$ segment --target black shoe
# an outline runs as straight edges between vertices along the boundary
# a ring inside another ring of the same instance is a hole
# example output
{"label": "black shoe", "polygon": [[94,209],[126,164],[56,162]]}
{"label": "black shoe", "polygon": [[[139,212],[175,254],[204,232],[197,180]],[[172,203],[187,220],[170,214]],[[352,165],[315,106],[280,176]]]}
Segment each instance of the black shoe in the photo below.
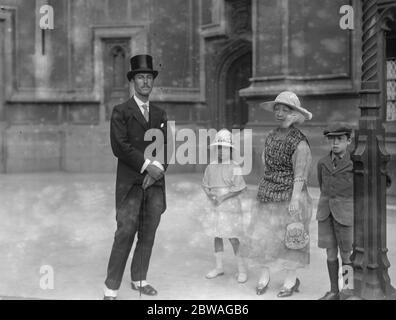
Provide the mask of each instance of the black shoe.
{"label": "black shoe", "polygon": [[328,291],[330,292],[327,292],[324,296],[319,299],[320,300],[340,300],[340,298],[339,293]]}
{"label": "black shoe", "polygon": [[133,284],[135,283],[131,283],[131,287],[133,290],[140,291],[140,293],[151,296],[156,296],[158,294],[157,290],[154,289],[151,285],[147,285],[142,287],[138,287]]}
{"label": "black shoe", "polygon": [[118,298],[110,296],[109,296],[105,296],[104,295],[103,300],[115,300]]}
{"label": "black shoe", "polygon": [[277,297],[282,298],[291,296],[295,292],[299,292],[300,281],[297,277],[296,280],[295,284],[292,288],[288,289],[286,288],[282,288],[280,292],[278,293]]}
{"label": "black shoe", "polygon": [[267,290],[269,285],[270,279],[267,284],[265,286],[261,286],[260,283],[256,288],[256,294],[259,295],[263,295]]}

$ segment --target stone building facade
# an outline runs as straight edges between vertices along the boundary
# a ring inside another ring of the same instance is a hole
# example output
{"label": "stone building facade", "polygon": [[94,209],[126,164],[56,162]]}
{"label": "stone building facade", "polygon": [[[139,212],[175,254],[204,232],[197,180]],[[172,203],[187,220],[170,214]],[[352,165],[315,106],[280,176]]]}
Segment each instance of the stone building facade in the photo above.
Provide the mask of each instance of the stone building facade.
{"label": "stone building facade", "polygon": [[[309,138],[315,162],[328,151],[321,131],[330,121],[343,120],[357,125],[359,117],[359,99],[362,51],[361,0],[85,0],[0,0],[0,135],[2,146],[0,153],[0,171],[5,173],[49,171],[84,172],[112,172],[116,167],[109,145],[109,115],[113,106],[128,97],[130,90],[125,76],[130,55],[147,52],[154,56],[155,66],[160,72],[152,100],[165,109],[178,128],[242,128],[253,129],[254,156],[254,169],[248,181],[257,182],[260,165],[259,159],[266,133],[274,126],[273,116],[259,107],[260,102],[274,98],[279,92],[286,89],[294,91],[300,96],[303,103],[314,115],[313,120],[304,124],[302,128]],[[393,23],[386,34],[383,53],[380,58],[383,68],[381,84],[383,108],[382,115],[386,131],[387,150],[392,156],[388,169],[396,182],[396,28]],[[47,3],[54,8],[55,30],[40,30],[38,22],[40,18],[39,8]],[[350,5],[354,10],[354,29],[344,30],[338,25],[341,18],[340,9],[344,5]],[[178,172],[202,170],[198,165],[176,166],[171,170]],[[311,183],[316,184],[315,170],[312,170]],[[395,182],[391,193],[396,194]],[[383,0],[391,5],[396,1]]]}

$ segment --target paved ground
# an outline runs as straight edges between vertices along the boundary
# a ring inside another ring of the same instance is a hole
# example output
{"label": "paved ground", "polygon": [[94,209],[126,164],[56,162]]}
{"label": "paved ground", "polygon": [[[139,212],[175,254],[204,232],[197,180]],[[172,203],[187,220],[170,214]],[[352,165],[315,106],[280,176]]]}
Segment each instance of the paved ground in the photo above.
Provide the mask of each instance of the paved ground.
{"label": "paved ground", "polygon": [[[56,173],[36,175],[0,175],[0,297],[6,298],[67,299],[101,299],[103,283],[115,228],[114,195],[114,175],[76,175]],[[234,279],[236,267],[228,242],[225,248],[225,277],[207,281],[204,276],[213,265],[212,240],[203,235],[199,223],[204,196],[199,186],[200,175],[186,175],[172,175],[167,178],[168,210],[163,216],[158,232],[149,274],[149,279],[160,292],[158,299],[219,299],[223,300],[274,299],[282,283],[282,273],[273,274],[270,288],[264,296],[258,297],[254,291],[259,269],[250,261],[249,281],[241,286]],[[311,226],[311,266],[298,274],[302,282],[301,292],[290,299],[316,299],[328,289],[325,253],[316,247],[317,237],[316,223],[313,219]],[[390,214],[388,220],[388,237],[389,259],[391,263],[390,276],[396,282],[396,214]],[[54,290],[44,290],[40,286],[40,267],[50,265],[54,271]],[[119,299],[139,299],[138,295],[129,289],[129,270],[127,269],[119,295]],[[256,190],[251,186],[243,201],[247,221],[251,198]],[[311,189],[311,194],[317,199],[318,189]]]}

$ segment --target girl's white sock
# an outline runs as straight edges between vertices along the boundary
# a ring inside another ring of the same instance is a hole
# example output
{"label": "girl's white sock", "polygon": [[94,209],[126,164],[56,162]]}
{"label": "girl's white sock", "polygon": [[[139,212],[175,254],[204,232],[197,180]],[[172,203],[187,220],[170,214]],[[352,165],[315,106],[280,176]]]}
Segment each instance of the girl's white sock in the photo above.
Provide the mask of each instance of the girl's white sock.
{"label": "girl's white sock", "polygon": [[237,256],[238,270],[239,273],[245,273],[247,272],[246,265],[244,258],[243,258],[239,256]]}
{"label": "girl's white sock", "polygon": [[215,255],[216,265],[216,269],[219,270],[223,270],[223,252],[216,252]]}
{"label": "girl's white sock", "polygon": [[238,256],[237,255],[238,268],[237,281],[240,283],[244,283],[248,280],[246,264],[245,265],[245,261],[242,257]]}
{"label": "girl's white sock", "polygon": [[209,272],[206,276],[206,278],[211,279],[224,275],[223,266],[223,252],[216,252],[215,255],[216,264],[216,268],[210,271]]}

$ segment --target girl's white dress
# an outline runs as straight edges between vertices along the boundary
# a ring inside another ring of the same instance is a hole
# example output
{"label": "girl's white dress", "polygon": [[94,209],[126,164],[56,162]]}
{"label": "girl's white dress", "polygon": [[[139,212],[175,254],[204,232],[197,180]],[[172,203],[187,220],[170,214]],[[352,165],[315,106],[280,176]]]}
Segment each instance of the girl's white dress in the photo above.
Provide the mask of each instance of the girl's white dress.
{"label": "girl's white dress", "polygon": [[[202,223],[204,228],[205,233],[209,236],[223,238],[238,238],[243,236],[243,215],[240,196],[239,195],[230,198],[221,203],[219,206],[215,206],[212,201],[206,198],[205,212]],[[246,189],[246,184],[242,175],[240,166],[233,161],[227,164],[220,163],[216,164],[212,163],[207,166],[203,179],[202,186],[209,189],[215,195],[220,196],[232,192],[242,191]]]}

